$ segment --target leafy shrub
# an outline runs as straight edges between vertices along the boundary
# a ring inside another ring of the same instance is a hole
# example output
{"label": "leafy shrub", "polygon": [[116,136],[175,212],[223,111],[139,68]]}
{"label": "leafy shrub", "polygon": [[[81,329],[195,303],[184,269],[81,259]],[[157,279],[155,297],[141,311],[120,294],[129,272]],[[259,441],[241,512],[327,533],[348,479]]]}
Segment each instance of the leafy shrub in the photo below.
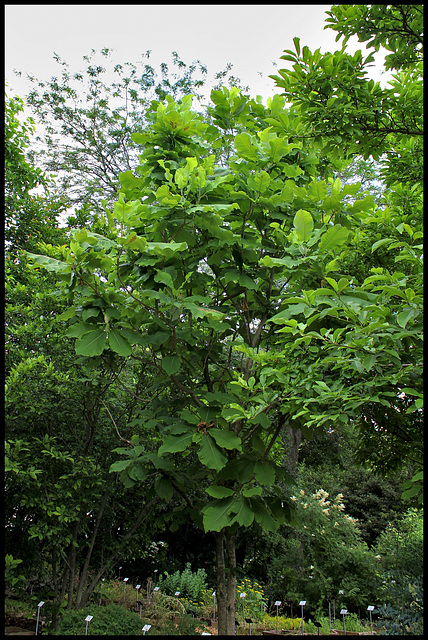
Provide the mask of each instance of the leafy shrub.
{"label": "leafy shrub", "polygon": [[[262,620],[263,624],[267,626],[267,628],[272,629],[276,629],[278,623],[278,629],[291,630],[296,630],[301,629],[301,625],[302,623],[301,618],[288,618],[284,616],[278,616],[278,620],[276,616],[271,616],[267,614],[264,614]],[[305,622],[304,627],[305,629]]]}
{"label": "leafy shrub", "polygon": [[[124,586],[124,581],[117,579],[106,580],[99,584],[97,589],[92,593],[91,602],[98,605],[101,598],[102,604],[117,604],[128,607],[135,604],[137,597],[137,593],[135,587],[128,583]],[[139,599],[141,600],[145,595],[145,588],[139,590]]]}
{"label": "leafy shrub", "polygon": [[4,580],[6,585],[13,588],[16,588],[23,585],[26,579],[23,575],[18,573],[18,567],[23,561],[20,559],[14,559],[12,555],[6,553],[5,560],[5,575]]}
{"label": "leafy shrub", "polygon": [[161,591],[168,595],[174,595],[178,590],[181,597],[186,598],[192,601],[197,601],[201,599],[203,590],[207,588],[207,576],[204,569],[198,569],[196,573],[191,571],[191,564],[187,562],[185,570],[181,572],[178,570],[170,576],[166,570],[164,575],[160,576],[158,585]]}
{"label": "leafy shrub", "polygon": [[[349,613],[345,615],[345,625],[346,631],[358,632],[361,631],[361,623],[356,613]],[[332,623],[332,627],[336,629],[343,629],[343,616],[340,616],[340,618],[336,618]]]}
{"label": "leafy shrub", "polygon": [[379,620],[377,625],[381,635],[423,635],[423,586],[422,577],[416,578],[408,574],[397,571],[386,574],[386,580],[383,592],[384,600],[383,606],[377,607],[379,615]]}
{"label": "leafy shrub", "polygon": [[266,562],[270,598],[298,602],[303,599],[309,601],[315,609],[323,607],[325,602],[341,589],[345,592],[345,599],[343,603],[349,609],[356,609],[362,601],[373,602],[378,589],[380,567],[375,555],[362,540],[357,521],[346,513],[342,493],[330,497],[328,492],[320,488],[314,494],[312,488],[308,487],[300,479],[295,488],[295,494],[289,498],[294,504],[299,524],[296,528],[286,524],[281,527],[285,539]]}
{"label": "leafy shrub", "polygon": [[176,623],[167,620],[153,626],[150,630],[150,635],[200,635],[204,627],[202,627],[200,621],[190,618],[192,617],[187,615],[185,616],[180,616],[178,622]]}
{"label": "leafy shrub", "polygon": [[87,635],[143,635],[142,629],[146,622],[135,613],[131,613],[121,606],[114,604],[110,604],[104,607],[99,607],[96,605],[91,605],[85,608],[77,610],[68,610],[63,613],[55,632],[50,632],[54,635],[84,635],[86,627],[85,617],[92,614],[93,618],[88,624],[88,630]]}
{"label": "leafy shrub", "polygon": [[25,618],[29,618],[35,613],[36,607],[22,600],[17,600],[10,598],[5,598],[5,615],[7,616],[16,617],[21,616]]}
{"label": "leafy shrub", "polygon": [[242,615],[242,600],[239,595],[242,593],[246,593],[244,600],[244,617],[249,617],[256,620],[261,621],[264,615],[264,609],[266,604],[263,587],[254,581],[252,583],[248,578],[244,578],[241,582],[237,583],[236,591],[237,599],[236,611],[237,615]]}
{"label": "leafy shrub", "polygon": [[420,578],[423,574],[423,510],[409,509],[403,516],[394,523],[390,524],[378,539],[375,551],[378,554],[381,565],[385,570],[397,570],[402,571]]}

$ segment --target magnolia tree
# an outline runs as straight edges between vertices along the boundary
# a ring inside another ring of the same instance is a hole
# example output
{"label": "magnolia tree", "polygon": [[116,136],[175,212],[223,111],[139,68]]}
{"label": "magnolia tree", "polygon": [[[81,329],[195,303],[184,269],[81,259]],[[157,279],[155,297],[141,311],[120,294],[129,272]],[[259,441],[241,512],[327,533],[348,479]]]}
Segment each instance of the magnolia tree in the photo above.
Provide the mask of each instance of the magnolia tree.
{"label": "magnolia tree", "polygon": [[[70,296],[70,308],[58,319],[70,321],[68,335],[76,338],[76,354],[89,359],[111,350],[123,358],[134,358],[155,377],[144,398],[145,421],[157,438],[146,439],[143,420],[125,447],[116,450],[122,457],[110,467],[129,488],[151,477],[156,494],[167,501],[176,493],[184,504],[170,513],[176,522],[190,517],[215,539],[220,634],[235,634],[235,537],[238,527],[247,527],[254,522],[271,531],[293,516],[292,507],[282,498],[281,483],[292,480],[283,467],[273,460],[272,449],[283,428],[301,429],[306,434],[327,422],[355,419],[364,403],[392,407],[396,394],[408,386],[407,354],[400,341],[412,339],[419,312],[399,292],[413,274],[387,275],[375,268],[362,279],[343,274],[341,265],[350,249],[356,249],[363,229],[368,229],[374,201],[370,197],[347,204],[346,196],[358,192],[359,185],[342,186],[339,180],[320,176],[317,147],[300,138],[302,123],[297,109],[286,110],[283,97],[275,96],[265,108],[259,101],[244,100],[236,88],[213,93],[216,126],[191,109],[191,97],[151,104],[148,129],[132,136],[142,150],[136,170],[120,174],[121,190],[113,210],[104,209],[109,232],[103,236],[86,230],[75,230],[60,259],[33,255],[34,264],[57,272]],[[227,166],[217,166],[211,151],[233,122],[238,130]],[[161,387],[165,402],[154,402]],[[227,123],[224,118],[224,103],[229,105]]]}

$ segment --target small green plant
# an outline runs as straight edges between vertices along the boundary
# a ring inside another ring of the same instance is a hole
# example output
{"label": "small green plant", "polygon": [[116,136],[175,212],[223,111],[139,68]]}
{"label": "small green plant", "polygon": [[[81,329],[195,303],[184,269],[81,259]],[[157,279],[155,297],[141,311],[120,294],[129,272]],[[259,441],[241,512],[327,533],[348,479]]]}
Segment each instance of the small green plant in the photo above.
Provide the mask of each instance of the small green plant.
{"label": "small green plant", "polygon": [[423,635],[423,582],[422,577],[417,578],[408,574],[404,574],[400,571],[386,573],[387,582],[384,591],[384,602],[383,606],[378,606],[379,619],[377,625],[381,635]]}
{"label": "small green plant", "polygon": [[[236,612],[241,618],[249,617],[260,622],[263,618],[266,604],[263,587],[255,581],[251,582],[248,578],[244,578],[241,582],[237,583],[236,591],[238,603],[237,602]],[[242,616],[242,601],[240,595],[244,592],[246,595],[244,599],[244,616]]]}
{"label": "small green plant", "polygon": [[[92,599],[94,604],[98,604],[100,598],[103,604],[109,604],[114,603],[122,605],[124,604],[124,594],[125,596],[125,605],[129,606],[135,603],[136,599],[136,590],[130,585],[128,583],[124,589],[124,582],[117,579],[110,580],[107,580],[99,584],[97,589],[94,593]],[[140,590],[140,600],[142,598]]]}
{"label": "small green plant", "polygon": [[22,600],[17,600],[10,598],[5,598],[5,615],[7,616],[14,617],[31,618],[35,611],[35,607],[31,604]]}
{"label": "small green plant", "polygon": [[[265,625],[267,629],[276,629],[277,624],[278,622],[278,630],[297,630],[301,628],[302,622],[301,618],[288,618],[284,616],[278,616],[278,620],[276,616],[271,616],[267,614],[264,614],[262,620],[263,625]],[[305,622],[303,627],[306,629]]]}
{"label": "small green plant", "polygon": [[85,635],[86,625],[85,619],[88,615],[92,615],[93,619],[88,623],[88,628],[87,635],[143,635],[142,628],[148,622],[135,613],[130,612],[123,607],[115,604],[110,604],[101,608],[96,605],[91,605],[82,609],[65,611],[62,615],[57,627],[56,631],[51,632],[52,635]]}
{"label": "small green plant", "polygon": [[5,574],[4,579],[6,586],[12,588],[16,588],[22,586],[25,582],[26,578],[22,574],[18,574],[18,567],[23,561],[20,559],[14,559],[12,555],[8,554],[5,557]]}
{"label": "small green plant", "polygon": [[[361,631],[361,624],[357,614],[353,613],[349,613],[345,615],[345,625],[346,631],[358,632]],[[340,628],[343,628],[343,617],[340,622],[342,623]],[[338,622],[336,619],[336,627],[338,627]]]}
{"label": "small green plant", "polygon": [[181,597],[186,598],[192,601],[199,601],[202,595],[202,591],[207,587],[207,577],[204,569],[198,569],[197,572],[192,572],[190,563],[187,563],[184,572],[177,571],[170,575],[166,572],[160,576],[158,585],[161,591],[168,595],[174,595],[178,590]]}
{"label": "small green plant", "polygon": [[201,630],[205,629],[198,620],[193,619],[190,615],[183,616],[180,616],[177,622],[169,620],[164,620],[154,624],[150,631],[150,635],[201,635]]}

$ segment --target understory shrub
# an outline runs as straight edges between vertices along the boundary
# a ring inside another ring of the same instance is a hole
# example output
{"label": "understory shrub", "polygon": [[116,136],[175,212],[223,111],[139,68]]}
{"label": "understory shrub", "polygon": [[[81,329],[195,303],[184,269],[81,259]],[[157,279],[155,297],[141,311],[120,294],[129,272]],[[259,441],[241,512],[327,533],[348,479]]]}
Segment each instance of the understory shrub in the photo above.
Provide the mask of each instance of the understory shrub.
{"label": "understory shrub", "polygon": [[140,619],[138,614],[130,612],[124,608],[116,604],[110,604],[103,607],[92,605],[82,609],[65,611],[62,615],[55,632],[50,632],[54,635],[85,635],[86,624],[85,619],[88,615],[92,615],[93,619],[88,624],[88,628],[87,635],[143,635],[142,629],[146,622],[144,619]]}
{"label": "understory shrub", "polygon": [[237,598],[236,613],[242,616],[242,601],[240,595],[244,592],[246,595],[244,599],[244,617],[249,617],[256,620],[261,621],[264,615],[266,604],[263,587],[255,581],[251,581],[247,578],[245,578],[241,581],[237,582],[236,591]]}
{"label": "understory shrub", "polygon": [[288,618],[284,616],[272,616],[265,613],[262,619],[263,624],[269,629],[275,630],[278,625],[278,630],[296,630],[301,629],[301,625],[302,623],[301,618]]}
{"label": "understory shrub", "polygon": [[415,577],[400,571],[394,572],[389,572],[385,574],[386,579],[383,591],[383,605],[377,607],[379,615],[379,619],[377,625],[380,635],[423,635],[423,581],[422,577]]}
{"label": "understory shrub", "polygon": [[160,576],[158,585],[161,591],[168,595],[174,595],[178,590],[180,593],[180,597],[193,601],[198,601],[201,599],[203,590],[207,588],[207,576],[205,571],[202,567],[195,572],[192,572],[190,563],[187,563],[185,570],[181,572],[178,570],[170,575],[165,571],[164,575]]}

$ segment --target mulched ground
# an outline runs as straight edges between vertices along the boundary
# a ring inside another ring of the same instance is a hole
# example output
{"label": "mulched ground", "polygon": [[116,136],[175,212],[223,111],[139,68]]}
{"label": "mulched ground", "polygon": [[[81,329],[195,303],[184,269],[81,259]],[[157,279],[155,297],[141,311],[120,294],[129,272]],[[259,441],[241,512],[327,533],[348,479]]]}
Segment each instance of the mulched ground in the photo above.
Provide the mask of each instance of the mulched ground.
{"label": "mulched ground", "polygon": [[[35,635],[36,620],[29,620],[19,616],[15,617],[9,616],[5,616],[5,635]],[[39,633],[41,629],[39,624]]]}

